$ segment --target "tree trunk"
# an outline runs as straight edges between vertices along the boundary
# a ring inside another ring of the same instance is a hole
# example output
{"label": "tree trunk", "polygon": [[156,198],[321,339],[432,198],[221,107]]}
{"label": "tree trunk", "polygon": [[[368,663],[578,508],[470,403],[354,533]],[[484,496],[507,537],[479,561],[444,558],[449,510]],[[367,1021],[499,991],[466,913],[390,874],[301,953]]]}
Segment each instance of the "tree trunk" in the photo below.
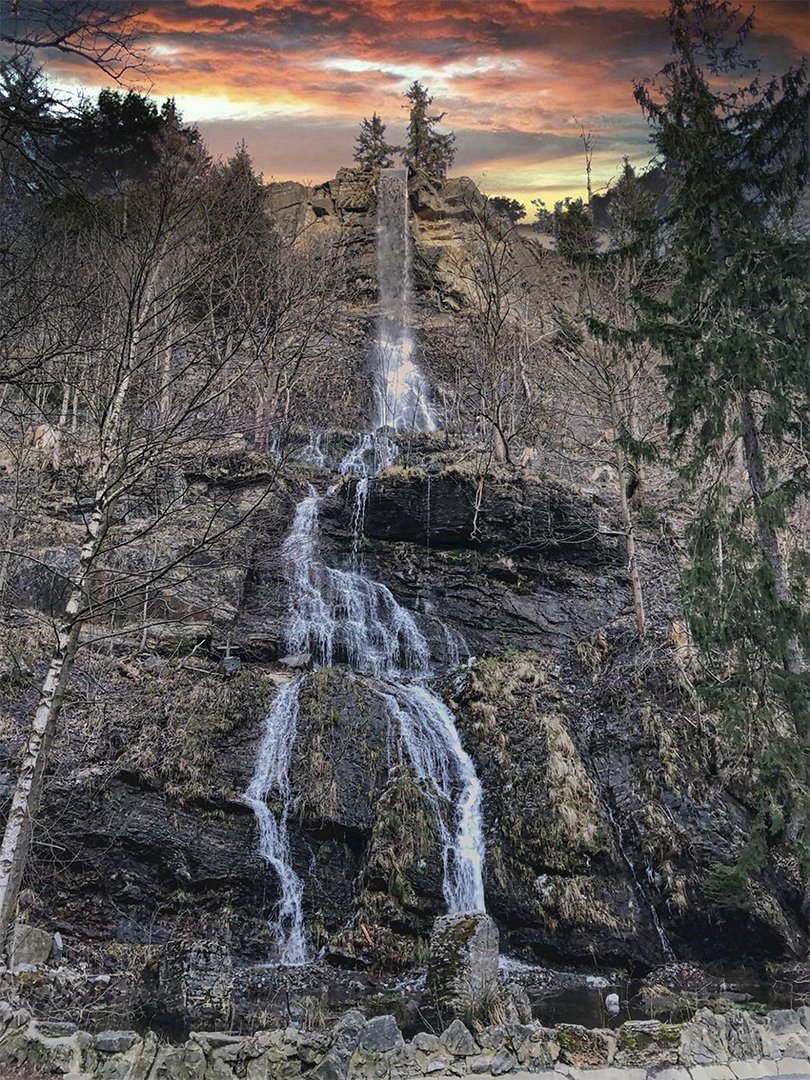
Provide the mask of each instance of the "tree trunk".
{"label": "tree trunk", "polygon": [[611,419],[614,435],[614,450],[619,483],[620,509],[625,535],[628,568],[630,575],[636,624],[639,637],[644,638],[646,631],[646,624],[641,583],[638,567],[632,512],[628,495],[628,467],[627,455],[616,438],[618,427],[619,410],[615,398],[611,393]]}
{"label": "tree trunk", "polygon": [[59,471],[61,464],[61,447],[62,435],[66,425],[68,415],[70,399],[70,386],[65,382],[63,389],[63,394],[59,418],[55,430],[52,451],[52,464],[54,472]]}
{"label": "tree trunk", "polygon": [[0,851],[0,948],[4,947],[15,916],[18,894],[27,863],[33,826],[38,810],[50,745],[75,656],[86,609],[83,602],[87,591],[91,573],[107,532],[110,512],[114,504],[112,464],[124,407],[137,359],[142,324],[137,321],[125,346],[121,377],[103,422],[97,483],[93,510],[86,527],[85,539],[72,589],[62,618],[57,625],[57,640],[41,693],[20,769]]}
{"label": "tree trunk", "polygon": [[508,463],[509,459],[508,447],[503,434],[500,428],[497,424],[493,424],[494,457],[497,463],[502,464]]}
{"label": "tree trunk", "polygon": [[638,567],[633,519],[627,492],[627,479],[626,470],[619,461],[618,472],[621,513],[625,535],[628,564],[632,588],[635,617],[639,637],[644,637],[646,630],[646,624],[641,583]]}
{"label": "tree trunk", "polygon": [[87,526],[86,538],[73,588],[63,617],[57,629],[57,638],[48,672],[43,683],[37,708],[21,764],[0,850],[0,943],[5,943],[14,921],[18,896],[29,853],[34,822],[38,811],[49,748],[75,656],[83,618],[83,601],[92,568],[107,530],[107,516],[98,504]]}

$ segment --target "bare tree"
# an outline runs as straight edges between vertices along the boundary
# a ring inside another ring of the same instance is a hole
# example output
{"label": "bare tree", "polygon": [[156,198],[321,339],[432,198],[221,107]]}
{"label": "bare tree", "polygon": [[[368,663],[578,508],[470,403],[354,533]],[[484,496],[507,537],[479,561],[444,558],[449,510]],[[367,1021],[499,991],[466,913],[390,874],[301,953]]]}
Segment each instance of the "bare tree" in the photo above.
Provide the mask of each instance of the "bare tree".
{"label": "bare tree", "polygon": [[[75,221],[67,215],[49,265],[39,264],[41,272],[60,287],[2,343],[16,377],[9,391],[51,417],[51,429],[63,435],[69,406],[76,402],[75,454],[81,461],[83,530],[78,561],[69,579],[65,609],[54,619],[52,651],[19,771],[0,853],[0,938],[5,938],[12,921],[38,806],[48,752],[72,668],[84,632],[117,611],[136,610],[202,547],[215,545],[235,529],[253,507],[235,509],[229,496],[209,506],[187,544],[174,543],[136,572],[126,568],[126,552],[135,552],[186,503],[184,484],[166,486],[166,478],[198,465],[226,433],[216,426],[221,398],[244,374],[239,351],[247,335],[244,309],[220,294],[211,320],[210,285],[239,239],[256,224],[256,206],[230,207],[227,230],[211,230],[210,197],[202,154],[177,131],[169,133],[158,171],[151,181],[128,192],[130,210],[125,226],[113,200],[101,199]],[[247,269],[231,266],[231,292],[237,292]],[[267,483],[257,502],[271,489]]]}
{"label": "bare tree", "polygon": [[658,385],[658,358],[653,349],[636,334],[639,319],[638,298],[641,291],[653,296],[662,286],[662,268],[645,229],[652,219],[652,210],[637,184],[629,164],[615,190],[612,250],[596,256],[593,230],[580,228],[580,205],[557,206],[565,253],[577,269],[576,288],[555,304],[558,395],[575,391],[589,420],[601,433],[597,442],[607,447],[616,473],[637,630],[642,637],[647,630],[635,531],[634,507],[643,501],[643,479],[641,458],[655,431],[660,433],[663,396]]}
{"label": "bare tree", "polygon": [[137,34],[133,22],[134,4],[115,0],[12,0],[3,4],[6,9],[0,22],[0,42],[15,53],[25,50],[52,50],[93,64],[117,82],[142,63],[137,51]]}
{"label": "bare tree", "polygon": [[459,424],[468,430],[472,422],[490,445],[495,460],[501,463],[511,461],[513,443],[531,444],[535,437],[542,391],[539,370],[541,344],[552,335],[545,325],[534,285],[536,266],[532,265],[533,251],[517,236],[515,223],[504,217],[498,206],[472,189],[466,193],[464,202],[469,225],[465,242],[451,258],[454,282],[464,297],[464,306],[450,329],[440,336],[440,347],[434,350],[444,357]]}

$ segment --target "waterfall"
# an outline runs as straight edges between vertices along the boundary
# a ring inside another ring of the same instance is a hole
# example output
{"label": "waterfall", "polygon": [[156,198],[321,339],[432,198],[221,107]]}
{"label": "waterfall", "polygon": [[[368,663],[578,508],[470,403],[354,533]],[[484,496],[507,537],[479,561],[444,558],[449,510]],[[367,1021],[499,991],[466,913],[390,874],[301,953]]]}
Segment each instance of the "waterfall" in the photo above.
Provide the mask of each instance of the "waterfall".
{"label": "waterfall", "polygon": [[[243,797],[256,814],[259,830],[259,853],[277,874],[282,893],[270,926],[279,947],[279,959],[282,964],[294,966],[306,963],[307,953],[302,910],[303,883],[292,866],[288,827],[288,819],[292,796],[289,780],[290,758],[296,735],[301,677],[286,685],[278,692],[266,717],[252,780]],[[281,811],[278,818],[270,811],[266,800],[275,790],[281,802]]]}
{"label": "waterfall", "polygon": [[[319,555],[321,496],[311,484],[296,509],[291,529],[280,550],[289,593],[289,618],[284,643],[289,654],[307,655],[315,667],[343,663],[353,672],[376,677],[392,729],[398,730],[399,757],[407,759],[433,813],[442,849],[444,898],[449,911],[484,910],[482,791],[472,760],[463,748],[452,711],[428,685],[434,674],[428,642],[410,611],[402,607],[388,588],[362,574],[361,555],[366,508],[372,478],[399,454],[387,431],[435,429],[429,406],[426,383],[413,358],[414,346],[408,323],[410,259],[406,170],[383,169],[378,190],[377,254],[380,296],[378,343],[377,431],[360,435],[337,468],[341,476],[354,477],[351,569],[327,567]],[[243,798],[257,815],[261,854],[278,874],[282,894],[271,925],[282,964],[303,964],[308,956],[302,913],[303,884],[293,868],[287,824],[293,797],[289,781],[289,767],[297,729],[301,677],[280,690],[266,718],[253,778]],[[449,666],[457,666],[462,639],[438,620],[443,629]],[[313,435],[300,457],[314,464],[324,464],[321,436]],[[277,816],[266,803],[275,793],[281,805]],[[326,492],[331,496],[338,488],[337,481]]]}
{"label": "waterfall", "polygon": [[[387,698],[389,713],[398,723],[403,745],[433,809],[441,837],[444,874],[443,891],[449,912],[485,910],[482,869],[484,856],[481,813],[482,807],[482,788],[471,759],[462,746],[452,713],[442,700],[422,683],[399,683]],[[453,807],[454,829],[450,830],[445,822],[444,808]]]}
{"label": "waterfall", "polygon": [[323,468],[326,464],[326,460],[324,452],[322,448],[322,433],[314,432],[310,432],[308,445],[299,452],[299,459],[303,462],[314,465],[319,468]]}
{"label": "waterfall", "polygon": [[[401,753],[409,760],[434,815],[442,848],[444,897],[449,911],[484,910],[482,807],[482,790],[471,759],[463,748],[451,709],[426,685],[434,673],[428,643],[411,614],[382,583],[371,580],[359,572],[328,567],[319,557],[319,513],[321,497],[310,484],[307,495],[297,505],[291,529],[280,550],[290,595],[290,615],[285,644],[291,654],[309,654],[316,667],[344,663],[354,672],[376,676],[383,684],[382,694],[392,724],[398,729]],[[282,895],[273,926],[282,963],[303,963],[306,957],[302,909],[303,886],[292,866],[286,822],[292,798],[287,774],[296,733],[300,679],[281,690],[266,719],[253,779],[244,797],[258,817],[261,853],[278,873]],[[266,805],[266,795],[277,790],[282,808],[277,819]],[[458,660],[458,646],[445,627],[450,663]]]}
{"label": "waterfall", "polygon": [[387,587],[355,571],[329,568],[318,559],[318,521],[320,497],[310,485],[309,494],[298,505],[291,530],[281,549],[290,589],[290,620],[286,640],[287,649],[294,654],[308,653],[317,666],[330,666],[336,662],[344,663],[354,671],[383,677],[408,672],[425,679],[430,673],[429,649],[410,612],[399,604]]}
{"label": "waterfall", "polygon": [[409,322],[411,245],[409,229],[407,169],[388,168],[380,171],[377,194],[376,256],[380,307],[377,338],[378,384],[375,391],[376,403],[376,427],[381,428],[389,427],[397,431],[434,430],[436,426],[430,407],[427,383],[415,360],[415,345]]}

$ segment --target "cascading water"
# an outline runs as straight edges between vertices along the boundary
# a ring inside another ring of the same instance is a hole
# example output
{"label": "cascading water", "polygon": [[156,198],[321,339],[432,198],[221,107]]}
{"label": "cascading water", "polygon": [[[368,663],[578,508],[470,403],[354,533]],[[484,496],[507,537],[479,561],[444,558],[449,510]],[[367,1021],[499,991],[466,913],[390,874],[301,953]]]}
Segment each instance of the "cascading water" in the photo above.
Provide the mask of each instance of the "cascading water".
{"label": "cascading water", "polygon": [[[483,880],[482,789],[471,759],[462,746],[452,713],[442,700],[427,687],[419,683],[399,683],[387,698],[389,713],[398,722],[403,745],[432,806],[441,837],[444,873],[443,891],[449,912],[485,909]],[[445,823],[444,806],[453,806],[453,831]]]}
{"label": "cascading water", "polygon": [[415,345],[408,319],[410,296],[410,245],[407,170],[391,168],[380,170],[377,192],[376,256],[380,306],[378,322],[377,347],[379,370],[376,391],[376,426],[401,431],[434,430],[436,426],[430,407],[427,383],[415,360]]}
{"label": "cascading water", "polygon": [[[256,815],[259,828],[259,854],[275,869],[281,889],[281,895],[271,927],[279,947],[279,960],[283,964],[292,966],[306,964],[307,952],[302,909],[303,883],[293,868],[287,824],[292,797],[289,781],[289,765],[297,727],[301,677],[281,688],[266,717],[252,780],[243,797]],[[281,802],[281,812],[277,818],[267,806],[267,799],[275,790]]]}
{"label": "cascading water", "polygon": [[[425,683],[433,674],[428,643],[410,612],[401,606],[387,587],[354,571],[339,570],[324,565],[317,556],[319,497],[313,488],[298,506],[292,528],[282,548],[291,587],[291,620],[287,643],[294,653],[309,653],[316,664],[329,666],[336,661],[345,663],[355,672],[373,675],[385,682],[388,713],[398,726],[403,747],[435,811],[443,846],[445,896],[449,910],[484,910],[482,867],[484,851],[481,821],[482,792],[471,759],[462,747],[452,712]],[[453,826],[448,828],[444,814],[452,807]]]}
{"label": "cascading water", "polygon": [[[386,430],[431,430],[436,426],[429,408],[426,383],[413,358],[413,342],[408,325],[409,241],[407,214],[407,175],[405,170],[382,170],[378,192],[377,256],[380,292],[379,337],[380,381],[377,389],[378,431],[360,435],[339,466],[340,475],[356,477],[352,518],[352,567],[348,570],[329,567],[319,558],[319,516],[321,497],[312,485],[300,503],[280,553],[290,593],[290,616],[284,645],[291,654],[307,655],[315,667],[342,663],[357,674],[375,676],[392,726],[398,728],[399,755],[410,763],[434,815],[442,848],[444,897],[449,911],[484,910],[482,806],[482,789],[472,761],[462,746],[452,711],[427,685],[434,674],[429,645],[411,613],[401,606],[388,588],[362,574],[360,559],[367,501],[372,478],[399,453]],[[267,716],[253,778],[243,798],[257,813],[261,853],[278,875],[282,895],[272,924],[281,964],[302,964],[308,959],[302,910],[303,884],[293,868],[287,823],[293,797],[289,781],[289,766],[296,735],[301,677],[282,688]],[[449,668],[458,665],[460,635],[442,624]],[[315,464],[323,457],[319,436],[313,438],[301,457]],[[276,793],[282,807],[276,817],[267,805],[267,797]],[[326,492],[334,495],[337,483]]]}

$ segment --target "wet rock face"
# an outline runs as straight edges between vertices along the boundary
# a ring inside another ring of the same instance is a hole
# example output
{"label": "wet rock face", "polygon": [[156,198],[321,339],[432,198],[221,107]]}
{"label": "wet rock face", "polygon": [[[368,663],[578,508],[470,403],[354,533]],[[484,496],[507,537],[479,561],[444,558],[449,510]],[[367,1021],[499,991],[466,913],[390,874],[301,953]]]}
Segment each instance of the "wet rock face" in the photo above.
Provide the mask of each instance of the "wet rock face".
{"label": "wet rock face", "polygon": [[421,470],[406,470],[400,475],[395,468],[374,481],[366,514],[365,534],[369,539],[414,543],[427,547],[507,553],[513,556],[530,554],[548,561],[560,560],[584,567],[619,566],[624,559],[614,536],[606,536],[603,518],[597,504],[564,485],[532,474],[521,475],[503,469],[481,483],[475,475],[451,467],[433,476]]}
{"label": "wet rock face", "polygon": [[[705,881],[745,850],[753,820],[741,793],[725,789],[717,776],[717,744],[706,722],[699,728],[677,653],[668,642],[667,566],[646,553],[652,630],[642,646],[634,638],[628,584],[608,521],[592,500],[551,482],[504,468],[487,479],[476,523],[476,479],[442,461],[436,471],[394,468],[372,483],[362,555],[366,569],[416,615],[439,671],[450,668],[462,634],[477,659],[436,684],[456,714],[460,735],[483,783],[487,904],[506,952],[568,964],[608,963],[650,968],[666,959],[655,918],[679,957],[717,960],[719,950],[769,959],[803,955],[799,869],[782,855],[766,864],[738,907],[713,905]],[[273,954],[267,922],[279,893],[274,871],[258,857],[255,817],[240,798],[251,777],[262,721],[280,682],[292,674],[267,664],[282,653],[288,600],[278,549],[290,526],[298,488],[273,499],[237,552],[241,598],[220,583],[209,595],[211,650],[196,638],[194,657],[152,654],[131,662],[129,672],[80,658],[43,803],[42,836],[59,835],[61,848],[35,844],[33,872],[39,898],[31,920],[66,936],[130,942],[164,942],[179,934],[229,942],[236,957],[264,960]],[[305,917],[313,941],[335,964],[400,968],[424,959],[434,918],[444,913],[441,855],[432,811],[392,737],[381,684],[336,668],[307,675],[290,777],[297,800],[290,822],[293,864],[305,883]],[[333,567],[351,563],[354,484],[348,480],[323,504],[322,556]],[[216,609],[227,593],[227,609],[239,612],[230,639],[244,663],[232,676],[221,667]],[[30,713],[32,684],[20,679],[4,688],[18,734]],[[218,580],[215,567],[206,567],[197,591]],[[18,744],[10,737],[6,747],[9,770]]]}

